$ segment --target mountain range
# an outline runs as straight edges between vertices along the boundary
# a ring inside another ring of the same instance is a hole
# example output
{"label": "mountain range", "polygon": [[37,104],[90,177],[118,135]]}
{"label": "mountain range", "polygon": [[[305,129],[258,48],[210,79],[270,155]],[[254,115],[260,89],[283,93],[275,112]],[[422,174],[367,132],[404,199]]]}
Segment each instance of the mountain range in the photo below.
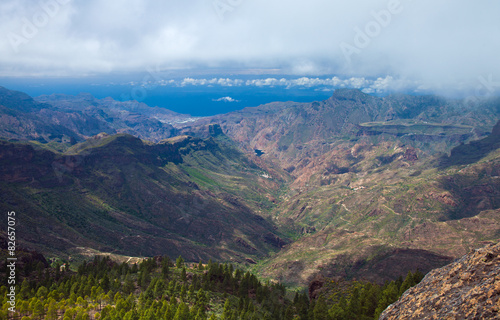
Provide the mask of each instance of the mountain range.
{"label": "mountain range", "polygon": [[195,118],[132,101],[121,102],[108,98],[99,100],[85,93],[77,96],[56,95],[33,97],[0,87],[0,146],[2,209],[20,212],[20,242],[50,255],[79,257],[98,252],[125,256],[182,255],[189,261],[213,259],[246,263],[263,277],[275,279],[290,285],[306,286],[317,275],[384,282],[416,269],[426,272],[446,264],[473,249],[500,238],[500,124],[500,99],[494,98],[474,104],[435,96],[394,95],[381,98],[368,95],[358,90],[339,89],[328,100],[309,103],[277,102],[212,117]]}

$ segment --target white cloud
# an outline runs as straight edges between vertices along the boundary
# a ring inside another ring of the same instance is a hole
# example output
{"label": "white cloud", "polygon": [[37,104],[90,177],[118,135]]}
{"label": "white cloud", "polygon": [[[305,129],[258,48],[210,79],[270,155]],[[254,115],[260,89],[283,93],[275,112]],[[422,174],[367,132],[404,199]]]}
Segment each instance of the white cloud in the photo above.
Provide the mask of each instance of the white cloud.
{"label": "white cloud", "polygon": [[236,100],[231,97],[227,96],[226,97],[222,97],[217,99],[213,99],[212,101],[219,102],[239,102],[239,100]]}
{"label": "white cloud", "polygon": [[[399,91],[410,92],[416,92],[429,91],[429,88],[425,88],[420,82],[406,79],[398,79],[391,76],[380,77],[373,79],[367,79],[363,77],[352,77],[344,79],[336,76],[329,78],[312,77],[288,78],[258,78],[245,80],[237,78],[185,78],[181,80],[168,79],[163,79],[156,83],[152,80],[151,83],[143,83],[142,86],[155,85],[175,87],[198,86],[240,87],[257,87],[261,88],[268,87],[272,88],[276,87],[280,87],[288,89],[297,88],[314,88],[318,91],[332,91],[337,88],[354,88],[361,89],[366,93],[373,93],[382,94]],[[224,97],[213,101],[229,101],[228,97]],[[139,83],[126,83],[136,87]]]}
{"label": "white cloud", "polygon": [[[399,8],[385,20],[380,20],[380,14],[388,11],[397,0],[361,0],[350,2],[337,0],[239,1],[219,0],[231,6],[221,20],[213,6],[213,0],[193,0],[188,2],[143,0],[102,1],[94,0],[3,0],[0,4],[0,76],[78,76],[145,72],[148,67],[159,65],[164,69],[201,68],[279,69],[281,74],[297,75],[296,83],[290,85],[315,85],[316,77],[336,75],[344,79],[354,78],[349,84],[330,77],[331,85],[367,88],[367,80],[388,75],[396,79],[406,79],[410,82],[419,82],[422,86],[443,91],[457,88],[474,89],[482,83],[477,79],[492,77],[496,82],[500,81],[500,65],[497,61],[500,43],[497,39],[500,32],[500,1],[486,0],[475,2],[463,0],[422,1],[399,0]],[[279,78],[267,78],[252,82],[257,86],[280,86],[289,81]],[[354,47],[349,64],[341,47],[343,43]],[[208,83],[213,85],[242,86],[248,83],[233,82],[218,78],[222,83]],[[373,90],[384,89],[385,83],[373,84]],[[365,41],[361,46],[355,46],[357,41],[364,37]],[[40,4],[52,4],[53,11]],[[309,77],[303,84],[300,75]],[[194,85],[188,79],[184,85]],[[393,82],[385,86],[395,87]]]}

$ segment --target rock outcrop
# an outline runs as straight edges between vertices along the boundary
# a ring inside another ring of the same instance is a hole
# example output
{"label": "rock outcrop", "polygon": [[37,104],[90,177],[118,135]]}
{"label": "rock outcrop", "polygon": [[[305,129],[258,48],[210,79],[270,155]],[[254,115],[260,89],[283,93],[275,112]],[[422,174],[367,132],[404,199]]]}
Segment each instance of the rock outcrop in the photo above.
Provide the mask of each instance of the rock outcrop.
{"label": "rock outcrop", "polygon": [[455,262],[442,268],[436,269],[427,274],[420,284],[407,290],[403,295],[400,300],[390,306],[384,311],[379,319],[387,320],[394,319],[500,319],[500,244],[490,245],[474,251]]}

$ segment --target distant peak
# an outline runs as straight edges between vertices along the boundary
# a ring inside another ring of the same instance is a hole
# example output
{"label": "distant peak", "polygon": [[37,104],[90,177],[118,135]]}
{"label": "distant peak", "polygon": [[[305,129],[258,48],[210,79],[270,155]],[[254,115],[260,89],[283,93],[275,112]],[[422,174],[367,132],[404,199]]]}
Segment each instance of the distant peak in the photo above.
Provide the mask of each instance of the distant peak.
{"label": "distant peak", "polygon": [[93,139],[97,140],[101,139],[106,138],[110,136],[108,133],[102,132],[90,138]]}
{"label": "distant peak", "polygon": [[85,92],[81,92],[76,96],[78,97],[87,99],[92,100],[96,98],[90,93],[86,92]]}
{"label": "distant peak", "polygon": [[492,130],[492,135],[494,136],[498,136],[496,137],[500,136],[500,119],[496,124]]}
{"label": "distant peak", "polygon": [[223,135],[223,131],[219,124],[210,124],[208,127],[209,131],[209,135],[213,137],[220,136],[218,135]]}
{"label": "distant peak", "polygon": [[359,89],[345,88],[341,88],[335,90],[331,98],[334,99],[364,99],[371,96],[368,96],[370,95],[364,93],[360,90]]}
{"label": "distant peak", "polygon": [[43,108],[47,107],[47,105],[38,103],[34,101],[32,97],[27,94],[23,92],[12,90],[2,87],[0,87],[0,105],[6,107],[10,109],[16,110],[24,112],[28,112],[37,111]]}

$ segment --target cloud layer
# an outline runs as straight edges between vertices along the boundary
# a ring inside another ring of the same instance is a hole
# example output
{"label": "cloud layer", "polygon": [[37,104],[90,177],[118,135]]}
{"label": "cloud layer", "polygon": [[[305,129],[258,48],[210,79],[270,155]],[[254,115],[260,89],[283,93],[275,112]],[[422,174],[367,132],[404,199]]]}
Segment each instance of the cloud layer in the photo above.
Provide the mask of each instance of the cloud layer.
{"label": "cloud layer", "polygon": [[500,81],[500,65],[498,61],[500,25],[500,2],[493,0],[474,2],[463,0],[422,1],[400,0],[361,0],[349,2],[337,0],[286,1],[240,0],[193,0],[188,2],[143,0],[102,1],[50,0],[3,0],[0,4],[0,76],[74,76],[142,72],[158,66],[163,69],[274,68],[282,73],[308,76],[337,75],[345,77],[406,79],[440,91],[473,90],[482,84],[480,78],[493,79],[493,85]]}
{"label": "cloud layer", "polygon": [[[178,87],[201,86],[216,87],[214,86],[227,87],[278,87],[288,89],[312,88],[316,90],[327,91],[333,91],[338,88],[356,88],[368,93],[386,94],[392,92],[425,92],[428,90],[418,82],[414,81],[399,79],[395,79],[391,76],[381,77],[374,79],[369,79],[362,77],[353,77],[343,79],[337,76],[329,78],[310,77],[290,78],[273,78],[275,77],[246,79],[234,78],[186,78],[177,80],[173,79],[163,79],[159,74],[155,77],[150,77],[151,80],[142,82],[131,82],[127,84],[134,87],[141,87],[150,88],[159,86],[168,87]],[[212,101],[238,102],[230,97],[223,97]]]}

